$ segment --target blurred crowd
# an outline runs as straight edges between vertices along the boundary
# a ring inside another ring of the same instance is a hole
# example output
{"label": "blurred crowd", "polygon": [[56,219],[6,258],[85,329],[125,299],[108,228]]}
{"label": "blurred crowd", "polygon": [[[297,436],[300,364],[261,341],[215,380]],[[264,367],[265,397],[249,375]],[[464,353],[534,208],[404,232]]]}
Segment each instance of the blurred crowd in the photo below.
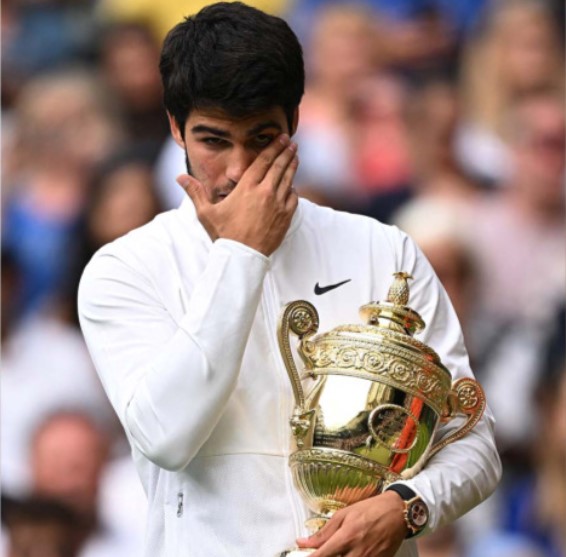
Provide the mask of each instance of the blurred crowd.
{"label": "blurred crowd", "polygon": [[[453,525],[420,540],[421,557],[566,557],[566,396],[565,323],[566,292],[565,205],[564,3],[560,0],[260,0],[247,3],[286,18],[303,43],[308,75],[297,137],[301,162],[296,187],[303,196],[329,206],[363,214],[400,227],[415,238],[445,286],[461,320],[474,369],[497,419],[497,438],[504,465],[504,478],[495,495]],[[75,297],[81,270],[98,247],[151,220],[158,212],[176,207],[185,194],[174,181],[185,165],[183,152],[169,139],[157,64],[162,39],[169,28],[207,3],[200,0],[6,0],[2,1],[2,363],[1,382],[2,554],[11,557],[139,557],[143,543],[145,501],[123,434],[98,381],[76,322]]]}

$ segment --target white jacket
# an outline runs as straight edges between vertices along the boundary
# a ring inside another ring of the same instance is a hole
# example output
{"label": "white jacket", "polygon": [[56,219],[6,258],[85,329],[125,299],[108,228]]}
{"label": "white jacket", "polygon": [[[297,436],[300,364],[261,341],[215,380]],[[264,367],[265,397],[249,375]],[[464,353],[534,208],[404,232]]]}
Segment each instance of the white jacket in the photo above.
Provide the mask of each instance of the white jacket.
{"label": "white jacket", "polygon": [[[298,299],[311,301],[320,313],[321,333],[343,323],[359,323],[358,308],[371,300],[384,300],[395,270],[412,273],[410,304],[428,324],[420,339],[433,347],[455,378],[471,375],[460,327],[449,300],[427,261],[412,241],[399,230],[364,217],[338,212],[301,200],[283,244],[269,258],[244,245],[223,238],[212,243],[197,218],[191,202],[187,199],[179,209],[163,213],[150,223],[101,249],[87,266],[79,290],[79,311],[82,328],[101,381],[126,431],[149,503],[146,557],[272,557],[293,546],[296,537],[306,534],[303,524],[308,513],[291,481],[288,459],[292,447],[289,420],[293,406],[292,388],[279,352],[276,335],[278,318],[285,303]],[[491,494],[502,472],[493,437],[493,416],[488,412],[471,434],[440,451],[415,478],[407,482],[431,507],[430,529],[457,518]],[[314,295],[314,286],[334,284],[351,278],[350,282],[320,296]],[[417,556],[415,541],[409,540],[399,550],[398,557]],[[440,436],[457,425],[455,420],[438,431]]]}

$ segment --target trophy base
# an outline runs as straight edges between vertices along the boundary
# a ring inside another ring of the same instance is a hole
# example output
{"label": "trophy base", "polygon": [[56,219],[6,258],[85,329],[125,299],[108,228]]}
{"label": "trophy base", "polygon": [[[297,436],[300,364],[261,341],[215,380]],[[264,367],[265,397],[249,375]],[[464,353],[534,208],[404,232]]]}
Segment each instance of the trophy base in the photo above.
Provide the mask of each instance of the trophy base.
{"label": "trophy base", "polygon": [[312,548],[295,548],[293,549],[287,550],[278,555],[277,557],[304,557],[310,555],[316,550]]}

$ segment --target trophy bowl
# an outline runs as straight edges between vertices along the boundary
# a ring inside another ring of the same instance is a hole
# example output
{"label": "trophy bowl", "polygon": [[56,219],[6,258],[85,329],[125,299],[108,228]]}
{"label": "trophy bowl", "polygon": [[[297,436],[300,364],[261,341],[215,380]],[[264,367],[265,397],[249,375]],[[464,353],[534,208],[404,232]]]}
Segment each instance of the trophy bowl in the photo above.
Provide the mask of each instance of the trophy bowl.
{"label": "trophy bowl", "polygon": [[[337,510],[382,492],[389,483],[413,477],[439,449],[469,433],[482,416],[486,403],[482,388],[474,379],[464,378],[454,382],[435,351],[412,336],[426,327],[419,314],[407,306],[409,296],[408,273],[397,272],[385,302],[372,302],[361,307],[360,314],[365,324],[341,325],[328,332],[316,335],[319,325],[318,313],[311,303],[299,300],[286,305],[280,318],[278,335],[279,345],[293,389],[295,406],[290,423],[297,450],[292,453],[289,461],[295,486],[313,515],[306,524],[311,532],[317,531]],[[461,427],[437,443],[432,441],[439,425],[457,415],[463,415],[467,418]],[[297,352],[305,365],[299,374],[291,348],[291,333],[299,337]],[[292,549],[282,552],[279,557],[291,557],[310,554],[313,549]],[[303,384],[308,379],[312,384],[307,394],[303,391]]]}

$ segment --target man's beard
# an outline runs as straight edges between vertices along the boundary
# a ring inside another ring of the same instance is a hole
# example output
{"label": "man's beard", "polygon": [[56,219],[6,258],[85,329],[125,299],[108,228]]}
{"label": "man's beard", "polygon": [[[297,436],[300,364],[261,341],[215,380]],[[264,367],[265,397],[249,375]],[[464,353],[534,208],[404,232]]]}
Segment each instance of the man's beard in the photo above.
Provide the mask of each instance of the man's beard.
{"label": "man's beard", "polygon": [[193,176],[191,168],[190,162],[187,151],[185,149],[185,163],[187,171],[187,173],[191,176]]}

